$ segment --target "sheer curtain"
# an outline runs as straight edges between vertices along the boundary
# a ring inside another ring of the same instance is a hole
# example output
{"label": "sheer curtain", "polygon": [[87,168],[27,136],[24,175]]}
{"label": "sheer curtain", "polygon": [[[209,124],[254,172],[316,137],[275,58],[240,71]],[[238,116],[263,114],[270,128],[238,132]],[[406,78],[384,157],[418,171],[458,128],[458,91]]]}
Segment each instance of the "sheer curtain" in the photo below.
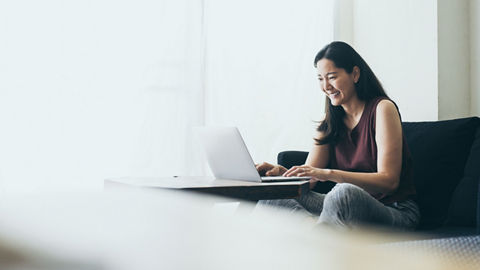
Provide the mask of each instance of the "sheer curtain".
{"label": "sheer curtain", "polygon": [[235,1],[206,0],[205,8],[207,36],[206,51],[206,123],[212,125],[223,125],[238,126],[255,161],[265,161],[276,162],[276,156],[279,151],[293,149],[309,151],[313,143],[314,130],[324,111],[324,99],[319,87],[313,62],[316,53],[333,38],[334,1],[326,0],[280,1],[257,1],[253,0]]}
{"label": "sheer curtain", "polygon": [[202,92],[202,16],[202,2],[195,0],[148,0],[126,1],[98,0],[74,1],[0,1],[0,156],[1,189],[8,191],[39,191],[102,190],[104,178],[124,176],[150,176],[189,173],[190,135],[187,131],[189,126],[202,124],[203,107],[200,103]]}
{"label": "sheer curtain", "polygon": [[66,1],[53,0],[37,1],[30,0],[15,1],[0,1],[0,188],[4,191],[37,191],[102,190],[104,178],[126,176],[198,175],[206,173],[200,149],[192,134],[192,127],[202,125],[238,125],[255,159],[273,161],[278,151],[288,149],[309,149],[314,127],[323,110],[323,101],[316,81],[312,60],[315,53],[333,37],[333,0],[275,1],[163,0],[116,1],[106,0]]}

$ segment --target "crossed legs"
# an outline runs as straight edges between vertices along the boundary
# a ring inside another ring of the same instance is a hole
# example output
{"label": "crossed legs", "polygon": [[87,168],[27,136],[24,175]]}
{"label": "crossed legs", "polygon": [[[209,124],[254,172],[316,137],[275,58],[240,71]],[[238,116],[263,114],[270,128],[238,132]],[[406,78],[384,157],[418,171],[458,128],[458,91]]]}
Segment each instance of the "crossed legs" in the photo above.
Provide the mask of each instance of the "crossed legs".
{"label": "crossed legs", "polygon": [[317,223],[352,227],[363,224],[374,224],[390,226],[403,229],[411,229],[415,228],[419,220],[419,212],[417,204],[410,200],[403,202],[390,205],[385,205],[374,198],[362,189],[354,185],[346,183],[338,184],[327,194],[321,194],[312,191],[298,198],[294,199],[270,200],[260,201],[259,204],[268,206],[285,208],[293,212],[312,217],[318,217]]}

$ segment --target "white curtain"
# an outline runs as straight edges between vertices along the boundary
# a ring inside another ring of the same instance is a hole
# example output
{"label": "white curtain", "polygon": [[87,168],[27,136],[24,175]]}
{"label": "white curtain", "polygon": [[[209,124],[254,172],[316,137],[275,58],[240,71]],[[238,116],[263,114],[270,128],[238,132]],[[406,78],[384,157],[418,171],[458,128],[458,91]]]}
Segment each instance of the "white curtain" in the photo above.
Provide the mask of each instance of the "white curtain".
{"label": "white curtain", "polygon": [[212,125],[238,126],[254,160],[258,162],[264,161],[275,162],[277,153],[284,150],[310,150],[317,125],[314,121],[321,119],[324,109],[324,99],[321,93],[313,64],[313,60],[317,52],[333,38],[333,0],[314,0],[292,1],[288,0],[268,1],[245,0],[241,1],[206,0],[206,27],[207,31],[206,60],[206,97],[206,123]]}
{"label": "white curtain", "polygon": [[101,190],[105,177],[195,175],[206,173],[199,148],[192,136],[192,127],[202,125],[238,125],[255,159],[273,161],[277,152],[286,149],[308,149],[312,142],[313,129],[323,110],[323,99],[318,88],[312,63],[314,54],[333,37],[332,0],[277,1],[163,0],[115,1],[105,0],[64,1],[19,1],[0,1],[0,186],[3,191],[38,191]]}
{"label": "white curtain", "polygon": [[12,191],[59,190],[102,190],[103,179],[108,177],[170,175],[188,173],[189,156],[187,127],[201,123],[202,108],[199,103],[202,87],[201,68],[202,2],[194,0],[163,0],[118,1],[104,0],[78,1],[0,1],[0,3],[0,144],[0,164],[2,189]]}

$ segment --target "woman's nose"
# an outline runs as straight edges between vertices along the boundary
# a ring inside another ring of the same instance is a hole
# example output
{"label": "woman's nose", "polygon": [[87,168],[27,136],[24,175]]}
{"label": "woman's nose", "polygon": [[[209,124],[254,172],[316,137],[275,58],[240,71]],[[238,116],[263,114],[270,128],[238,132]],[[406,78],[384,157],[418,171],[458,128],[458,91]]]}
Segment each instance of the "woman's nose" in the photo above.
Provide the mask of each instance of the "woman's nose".
{"label": "woman's nose", "polygon": [[326,91],[331,89],[331,85],[328,81],[328,80],[325,79],[323,83],[323,89]]}

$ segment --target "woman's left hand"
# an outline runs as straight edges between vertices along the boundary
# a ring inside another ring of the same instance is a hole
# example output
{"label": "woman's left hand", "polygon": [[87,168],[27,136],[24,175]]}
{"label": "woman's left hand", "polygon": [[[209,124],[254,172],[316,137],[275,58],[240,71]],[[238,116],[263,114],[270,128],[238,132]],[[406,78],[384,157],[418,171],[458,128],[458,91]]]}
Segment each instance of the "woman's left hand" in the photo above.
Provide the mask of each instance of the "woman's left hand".
{"label": "woman's left hand", "polygon": [[330,171],[329,169],[323,169],[317,168],[307,165],[304,165],[300,166],[294,166],[284,173],[283,176],[297,176],[302,177],[307,176],[311,177],[310,182],[310,188],[311,190],[315,186],[318,181],[327,181],[327,176]]}
{"label": "woman's left hand", "polygon": [[295,176],[302,177],[307,176],[312,177],[313,180],[320,181],[327,181],[327,177],[330,171],[330,169],[323,169],[317,168],[307,165],[302,165],[300,166],[294,166],[284,173],[283,176],[289,177],[291,176]]}

